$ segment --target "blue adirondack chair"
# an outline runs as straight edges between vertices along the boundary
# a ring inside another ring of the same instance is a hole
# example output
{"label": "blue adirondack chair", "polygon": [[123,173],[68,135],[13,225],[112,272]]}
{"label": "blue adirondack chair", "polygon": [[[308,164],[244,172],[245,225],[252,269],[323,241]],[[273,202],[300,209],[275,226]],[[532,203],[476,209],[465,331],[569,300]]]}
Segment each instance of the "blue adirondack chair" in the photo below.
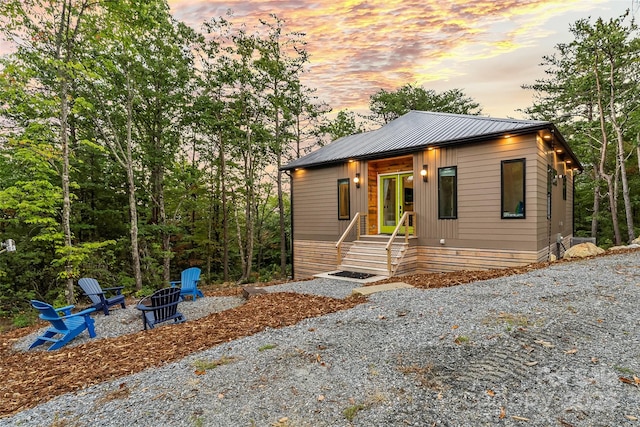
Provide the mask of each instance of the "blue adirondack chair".
{"label": "blue adirondack chair", "polygon": [[192,267],[182,271],[180,281],[170,281],[171,287],[175,287],[179,284],[181,288],[179,296],[183,297],[191,295],[194,301],[199,297],[204,297],[203,293],[197,288],[198,283],[200,279],[201,269],[196,267]]}
{"label": "blue adirondack chair", "polygon": [[50,351],[58,349],[62,347],[85,330],[88,330],[90,338],[95,338],[94,320],[89,315],[95,311],[94,307],[72,314],[71,311],[73,305],[55,309],[49,304],[36,300],[31,300],[32,306],[41,312],[39,318],[51,322],[51,327],[46,330],[43,335],[39,336],[29,348],[30,349],[48,342],[54,343],[47,349]]}
{"label": "blue adirondack chair", "polygon": [[[109,307],[115,305],[120,304],[122,308],[125,308],[125,297],[120,293],[124,287],[101,288],[97,280],[92,278],[82,278],[77,282],[87,296],[91,299],[93,305],[91,306],[97,310],[102,310],[105,315],[109,315]],[[105,292],[110,292],[115,294],[114,296],[107,298]]]}
{"label": "blue adirondack chair", "polygon": [[177,311],[177,306],[182,300],[180,293],[180,289],[176,288],[164,288],[155,292],[150,296],[144,298],[138,303],[136,308],[141,310],[144,329],[153,329],[155,325],[167,321],[172,320],[176,323],[181,323],[186,320],[185,316],[181,313]]}

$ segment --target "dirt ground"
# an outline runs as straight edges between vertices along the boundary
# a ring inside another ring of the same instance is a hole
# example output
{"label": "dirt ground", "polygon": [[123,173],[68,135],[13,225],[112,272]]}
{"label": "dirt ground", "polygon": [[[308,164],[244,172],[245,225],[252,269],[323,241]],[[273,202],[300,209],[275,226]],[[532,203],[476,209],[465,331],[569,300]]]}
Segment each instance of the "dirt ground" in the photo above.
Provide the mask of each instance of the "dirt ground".
{"label": "dirt ground", "polygon": [[[363,297],[350,297],[344,300],[290,293],[268,293],[255,296],[239,307],[184,323],[118,337],[93,340],[85,344],[49,352],[41,351],[19,352],[12,349],[12,345],[19,339],[44,325],[10,331],[0,335],[0,372],[3,378],[0,384],[0,418],[16,413],[44,402],[58,395],[79,390],[92,385],[126,376],[154,366],[161,366],[222,343],[257,333],[268,327],[277,328],[295,324],[301,320],[351,308],[367,300]],[[522,267],[499,270],[424,274],[395,277],[384,282],[403,281],[419,288],[438,288],[460,285],[472,282],[521,273],[547,266],[547,262]],[[202,287],[206,296],[229,295],[241,295],[241,288],[218,290]]]}

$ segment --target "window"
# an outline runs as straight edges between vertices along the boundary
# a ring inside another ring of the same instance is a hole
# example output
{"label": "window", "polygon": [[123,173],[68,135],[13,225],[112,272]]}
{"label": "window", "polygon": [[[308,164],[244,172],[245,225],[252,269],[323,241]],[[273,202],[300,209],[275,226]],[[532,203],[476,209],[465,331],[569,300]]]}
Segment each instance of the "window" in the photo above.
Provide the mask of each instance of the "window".
{"label": "window", "polygon": [[562,188],[563,200],[567,200],[567,176],[565,173],[562,178],[563,184]]}
{"label": "window", "polygon": [[452,167],[438,168],[438,219],[457,219],[457,167]]}
{"label": "window", "polygon": [[338,179],[338,220],[350,220],[350,181],[348,177],[344,179]]}
{"label": "window", "polygon": [[515,160],[506,160],[501,162],[501,206],[502,218],[525,218],[525,159],[517,159]]}

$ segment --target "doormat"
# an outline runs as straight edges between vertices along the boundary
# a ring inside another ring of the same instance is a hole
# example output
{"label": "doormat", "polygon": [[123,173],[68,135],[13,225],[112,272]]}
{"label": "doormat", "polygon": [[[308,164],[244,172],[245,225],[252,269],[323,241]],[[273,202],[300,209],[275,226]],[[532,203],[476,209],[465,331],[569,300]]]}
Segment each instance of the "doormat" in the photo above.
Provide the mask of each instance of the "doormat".
{"label": "doormat", "polygon": [[367,279],[375,276],[375,274],[357,272],[345,271],[340,271],[333,273],[329,273],[329,275],[348,278],[361,280],[363,279]]}

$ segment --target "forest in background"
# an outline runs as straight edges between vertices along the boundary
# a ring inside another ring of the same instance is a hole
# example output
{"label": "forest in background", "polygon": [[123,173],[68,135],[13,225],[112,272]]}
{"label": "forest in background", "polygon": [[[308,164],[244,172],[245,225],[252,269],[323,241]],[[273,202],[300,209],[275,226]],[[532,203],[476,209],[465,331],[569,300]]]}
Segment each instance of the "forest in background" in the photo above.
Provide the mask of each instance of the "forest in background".
{"label": "forest in background", "polygon": [[[481,105],[458,89],[440,93],[409,83],[393,91],[381,90],[370,96],[370,114],[364,116],[345,110],[335,113],[301,82],[310,65],[304,34],[287,32],[285,22],[271,15],[256,23],[235,24],[232,16],[214,18],[196,30],[174,20],[165,0],[90,1],[86,0],[24,1],[6,0],[0,6],[0,32],[16,49],[0,59],[0,240],[15,239],[17,252],[0,254],[0,316],[16,315],[33,298],[61,304],[76,301],[78,277],[95,277],[104,286],[124,285],[128,294],[143,295],[166,284],[188,266],[199,266],[207,283],[269,281],[290,275],[290,244],[288,177],[278,167],[316,147],[343,136],[373,129],[413,109],[482,115]],[[542,59],[547,78],[522,87],[536,92],[536,104],[523,110],[531,118],[555,122],[586,168],[576,179],[576,235],[597,237],[600,246],[618,245],[634,239],[640,214],[640,93],[640,48],[636,25],[627,15],[613,20],[577,21],[571,28],[575,40]]]}

